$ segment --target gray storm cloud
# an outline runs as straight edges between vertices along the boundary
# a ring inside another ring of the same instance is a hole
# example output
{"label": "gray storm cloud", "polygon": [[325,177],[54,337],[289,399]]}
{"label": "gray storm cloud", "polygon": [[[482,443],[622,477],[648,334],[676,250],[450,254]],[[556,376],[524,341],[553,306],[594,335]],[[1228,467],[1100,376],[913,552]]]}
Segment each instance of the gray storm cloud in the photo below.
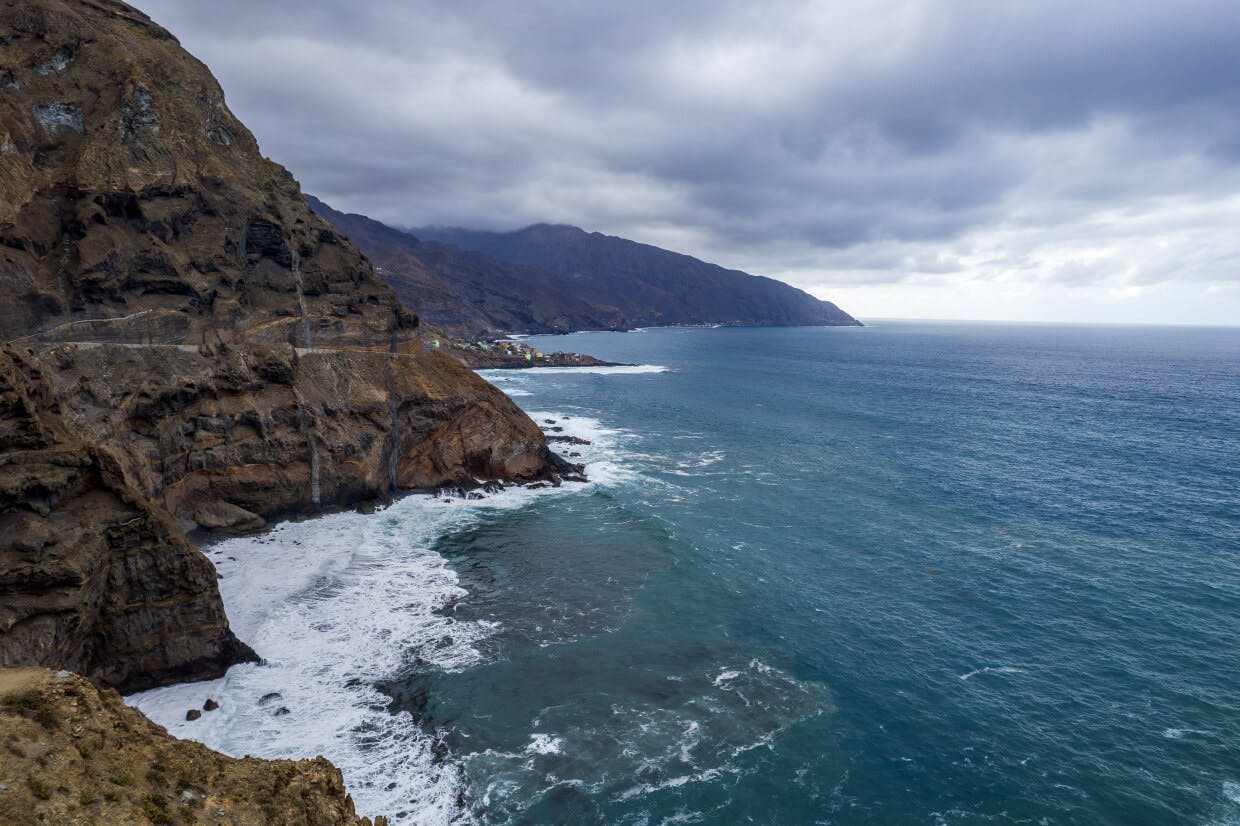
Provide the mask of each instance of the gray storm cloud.
{"label": "gray storm cloud", "polygon": [[251,126],[268,154],[291,168],[307,189],[335,205],[399,225],[448,224],[507,229],[539,221],[566,222],[655,243],[788,280],[823,294],[867,287],[971,284],[987,295],[1091,287],[1124,298],[1156,287],[1240,305],[1240,244],[1234,229],[1240,212],[1240,16],[1234,2],[996,2],[992,0],[867,0],[863,2],[454,2],[262,2],[154,0],[143,7],[216,71],[236,112]]}

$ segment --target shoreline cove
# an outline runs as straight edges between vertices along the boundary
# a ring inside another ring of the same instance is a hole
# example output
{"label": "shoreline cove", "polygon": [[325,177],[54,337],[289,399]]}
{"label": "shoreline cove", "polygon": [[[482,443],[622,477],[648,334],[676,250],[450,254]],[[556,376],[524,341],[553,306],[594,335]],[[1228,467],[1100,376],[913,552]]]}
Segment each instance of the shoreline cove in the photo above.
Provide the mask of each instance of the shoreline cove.
{"label": "shoreline cove", "polygon": [[[587,495],[624,472],[618,459],[621,434],[590,418],[529,410],[541,427],[553,420],[556,436],[578,440],[552,448],[584,465],[587,482],[567,482],[560,487],[512,485],[476,498],[421,491],[400,496],[369,514],[346,509],[299,521],[284,521],[259,534],[216,538],[200,547],[216,567],[226,610],[236,634],[255,648],[263,662],[233,666],[221,679],[165,686],[125,696],[123,700],[177,737],[200,742],[227,755],[272,758],[326,757],[341,770],[360,814],[387,816],[393,825],[459,823],[467,790],[461,765],[442,749],[442,732],[428,731],[407,711],[387,710],[392,701],[379,687],[414,670],[454,671],[477,665],[488,657],[480,648],[500,629],[484,621],[457,621],[452,615],[455,604],[469,596],[445,558],[432,549],[439,540],[504,511],[521,510],[541,500]],[[186,720],[186,710],[200,708],[208,698],[221,705],[195,720]],[[555,743],[539,741],[531,746],[539,753],[554,753]],[[567,368],[574,372],[617,372],[617,368]]]}
{"label": "shoreline cove", "polygon": [[[819,329],[722,329],[593,336],[598,354],[664,372],[496,372],[492,380],[518,400],[565,458],[587,464],[589,485],[508,491],[480,502],[412,497],[369,517],[346,513],[211,547],[239,633],[269,664],[235,668],[221,684],[181,686],[136,700],[178,735],[206,739],[229,753],[308,755],[321,751],[339,764],[361,813],[392,815],[394,823],[937,822],[959,826],[987,821],[1240,823],[1240,774],[1230,722],[1236,718],[1237,559],[1235,498],[1240,389],[1229,376],[1237,331],[1075,330],[890,323],[857,337]],[[222,705],[191,724],[182,717],[210,697]],[[1120,438],[1109,425],[1118,415],[1131,424]]]}

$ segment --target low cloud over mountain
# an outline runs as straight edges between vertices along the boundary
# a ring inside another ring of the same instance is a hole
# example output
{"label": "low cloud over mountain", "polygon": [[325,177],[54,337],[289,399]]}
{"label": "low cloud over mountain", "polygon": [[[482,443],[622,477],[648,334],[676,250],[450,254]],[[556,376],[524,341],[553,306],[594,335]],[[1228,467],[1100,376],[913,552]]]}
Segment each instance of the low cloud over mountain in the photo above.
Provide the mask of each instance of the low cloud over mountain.
{"label": "low cloud over mountain", "polygon": [[292,168],[306,186],[332,203],[395,224],[510,229],[541,221],[574,223],[784,279],[863,313],[879,311],[1012,317],[1071,317],[1077,311],[1121,319],[1226,320],[1240,310],[1240,123],[1234,106],[1240,92],[1240,17],[1228,2],[993,3],[977,0],[804,3],[709,2],[604,4],[375,2],[366,4],[155,0],[148,10],[219,72],[232,105],[253,127],[266,152]]}

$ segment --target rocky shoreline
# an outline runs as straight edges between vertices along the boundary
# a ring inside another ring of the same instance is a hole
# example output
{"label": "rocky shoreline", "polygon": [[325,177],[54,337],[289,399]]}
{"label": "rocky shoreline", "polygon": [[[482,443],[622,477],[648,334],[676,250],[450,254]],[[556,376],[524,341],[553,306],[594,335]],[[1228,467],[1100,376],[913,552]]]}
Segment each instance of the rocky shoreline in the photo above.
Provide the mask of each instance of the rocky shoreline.
{"label": "rocky shoreline", "polygon": [[[291,174],[263,156],[251,133],[227,110],[219,84],[170,34],[124,2],[32,1],[0,5],[0,59],[6,86],[0,111],[0,400],[0,667],[42,667],[76,671],[99,686],[126,691],[217,677],[233,664],[256,659],[230,629],[212,564],[188,538],[261,531],[274,521],[357,507],[417,490],[438,491],[495,483],[558,484],[581,469],[552,451],[540,429],[512,401],[452,355],[427,344],[432,336],[348,241],[311,211]],[[33,809],[55,812],[61,822],[99,822],[91,803],[21,780],[3,781],[0,804],[24,819]],[[154,733],[114,711],[107,689],[97,696],[75,676],[75,692],[46,695],[108,721],[120,750]],[[290,810],[280,823],[333,823],[317,811],[352,812],[338,773],[318,786],[335,803]],[[280,764],[253,761],[245,774],[256,786],[288,774]],[[234,823],[268,823],[267,816],[222,806]],[[3,772],[23,770],[26,751],[0,760]],[[198,761],[227,760],[203,749]],[[30,804],[26,790],[54,808]]]}
{"label": "rocky shoreline", "polygon": [[177,739],[123,703],[117,693],[69,672],[40,669],[0,669],[0,735],[7,747],[0,764],[0,821],[17,826],[40,824],[154,823],[247,824],[313,824],[317,826],[386,826],[386,817],[359,817],[338,769],[322,757],[306,760],[267,760],[227,757],[193,741]]}

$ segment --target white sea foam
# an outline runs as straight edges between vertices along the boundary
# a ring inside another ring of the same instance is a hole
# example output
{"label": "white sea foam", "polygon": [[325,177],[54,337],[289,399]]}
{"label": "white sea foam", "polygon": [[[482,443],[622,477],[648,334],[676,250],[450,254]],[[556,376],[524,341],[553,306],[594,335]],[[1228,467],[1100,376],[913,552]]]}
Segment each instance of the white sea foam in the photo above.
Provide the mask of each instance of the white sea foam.
{"label": "white sea foam", "polygon": [[502,382],[506,379],[502,374],[516,372],[516,373],[533,375],[552,374],[634,375],[667,372],[670,368],[659,365],[629,365],[607,366],[584,366],[546,367],[533,367],[516,370],[495,369],[477,370],[480,376],[493,383]]}
{"label": "white sea foam", "polygon": [[[525,507],[533,498],[564,495],[617,482],[630,474],[621,461],[625,435],[589,417],[534,411],[530,415],[546,428],[550,418],[563,434],[590,441],[591,445],[552,444],[560,453],[578,452],[591,482],[537,490],[512,487],[478,501],[417,495],[404,498],[376,515],[340,513],[305,522],[283,524],[263,536],[229,539],[205,549],[221,575],[220,588],[234,631],[266,661],[232,668],[223,679],[151,690],[125,699],[177,736],[198,740],[229,754],[292,758],[326,755],[341,768],[360,812],[388,814],[394,824],[448,824],[460,820],[458,797],[464,785],[459,766],[436,758],[433,739],[405,712],[391,713],[388,698],[375,687],[415,667],[454,670],[471,667],[485,659],[479,643],[498,632],[492,623],[456,620],[444,609],[467,595],[455,574],[431,547],[444,533],[465,528],[485,512]],[[563,741],[541,733],[530,739],[529,755],[558,754]],[[187,709],[200,708],[208,697],[221,705],[192,723],[184,719]]]}
{"label": "white sea foam", "polygon": [[[626,444],[633,438],[631,434],[605,426],[596,418],[577,415],[569,416],[553,412],[539,411],[527,411],[529,416],[543,428],[552,439],[550,446],[553,450],[571,461],[585,465],[585,473],[592,483],[605,488],[636,479],[637,473],[624,461],[632,455]],[[577,438],[590,444],[578,444],[562,441],[553,441],[557,437]],[[557,431],[551,431],[552,427],[561,428]]]}
{"label": "white sea foam", "polygon": [[636,797],[643,796],[662,790],[679,788],[691,783],[710,782],[718,779],[723,774],[719,769],[711,768],[694,774],[678,776],[658,783],[645,783],[636,785],[619,793],[614,797],[618,801],[625,801]]}
{"label": "white sea foam", "polygon": [[[378,685],[415,667],[454,670],[472,667],[485,659],[479,644],[499,631],[492,623],[456,620],[444,609],[467,595],[444,559],[430,549],[443,533],[465,528],[487,511],[522,508],[534,499],[619,484],[637,475],[624,461],[631,436],[586,416],[531,410],[529,415],[553,436],[573,437],[590,443],[552,442],[552,449],[585,465],[589,484],[567,483],[558,489],[509,488],[480,500],[419,496],[407,497],[375,515],[340,513],[301,523],[286,523],[261,536],[226,540],[205,549],[220,573],[220,588],[234,631],[266,660],[262,664],[237,665],[219,680],[159,688],[125,699],[177,736],[198,740],[229,754],[293,758],[326,755],[341,768],[360,812],[389,814],[394,824],[445,824],[461,821],[458,797],[464,782],[460,766],[435,757],[433,736],[422,730],[408,712],[392,713]],[[487,372],[487,378],[509,388],[511,396],[530,395],[518,387],[540,372],[650,373],[666,369],[649,365],[630,368],[560,368]],[[525,751],[529,756],[562,754],[562,738],[535,733]],[[192,723],[184,719],[187,709],[200,708],[208,697],[221,705]]]}
{"label": "white sea foam", "polygon": [[535,734],[530,737],[531,742],[525,749],[526,754],[548,755],[563,754],[563,740],[553,736],[545,734]]}
{"label": "white sea foam", "polygon": [[1005,666],[995,667],[987,666],[967,673],[959,676],[959,680],[966,681],[975,676],[986,674],[1006,674],[1025,673],[1025,669]]}
{"label": "white sea foam", "polygon": [[[219,681],[163,687],[127,699],[177,736],[200,740],[227,753],[272,757],[328,756],[342,769],[362,812],[395,814],[397,822],[433,824],[451,822],[458,814],[455,800],[461,783],[457,769],[434,760],[430,739],[407,713],[391,714],[375,683],[398,674],[417,660],[445,669],[464,668],[482,659],[475,645],[495,630],[483,622],[457,622],[440,610],[464,594],[444,560],[427,548],[435,535],[468,517],[469,507],[428,497],[408,497],[375,517],[344,513],[305,523],[284,525],[265,537],[229,540],[210,549],[221,571],[221,592],[237,633],[267,660],[264,664],[237,666]],[[208,696],[222,705],[193,723],[184,719],[186,709],[200,707]]]}

